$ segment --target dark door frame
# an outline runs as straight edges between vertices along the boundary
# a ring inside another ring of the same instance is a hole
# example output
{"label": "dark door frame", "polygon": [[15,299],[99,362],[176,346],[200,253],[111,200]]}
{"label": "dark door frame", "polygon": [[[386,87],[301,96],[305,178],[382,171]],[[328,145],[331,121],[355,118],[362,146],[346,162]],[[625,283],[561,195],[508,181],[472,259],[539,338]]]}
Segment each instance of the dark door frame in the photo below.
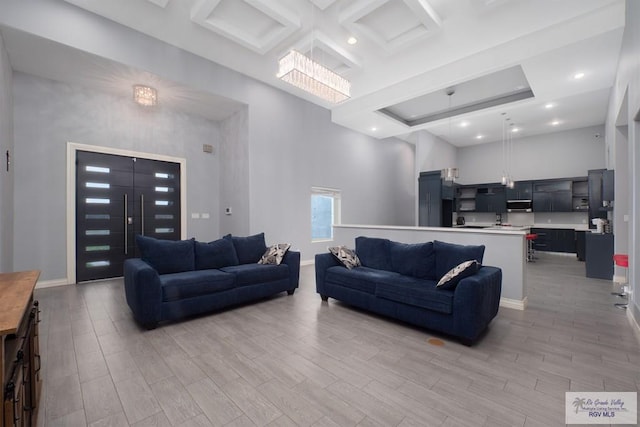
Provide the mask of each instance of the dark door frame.
{"label": "dark door frame", "polygon": [[171,162],[180,164],[180,189],[181,195],[180,199],[181,221],[181,239],[186,239],[187,213],[186,207],[187,205],[186,195],[187,191],[186,182],[186,159],[182,158],[115,148],[67,142],[66,188],[66,219],[67,217],[66,230],[67,284],[76,284],[76,169],[75,164],[77,151],[84,151],[132,157]]}

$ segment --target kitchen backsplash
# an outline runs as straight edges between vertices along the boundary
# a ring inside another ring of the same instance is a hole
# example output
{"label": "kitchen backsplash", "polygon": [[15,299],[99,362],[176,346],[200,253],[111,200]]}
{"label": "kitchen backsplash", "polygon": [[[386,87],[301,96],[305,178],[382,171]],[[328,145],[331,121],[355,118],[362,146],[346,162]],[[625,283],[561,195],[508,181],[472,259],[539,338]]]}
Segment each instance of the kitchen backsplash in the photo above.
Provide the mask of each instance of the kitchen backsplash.
{"label": "kitchen backsplash", "polygon": [[[589,215],[585,212],[568,212],[566,213],[504,213],[501,215],[502,219],[502,223],[506,223],[514,225],[570,224],[581,225],[587,225]],[[480,223],[495,223],[496,219],[496,215],[492,213],[484,213],[468,212],[463,215],[467,224]],[[454,214],[453,223],[456,224],[456,214]]]}

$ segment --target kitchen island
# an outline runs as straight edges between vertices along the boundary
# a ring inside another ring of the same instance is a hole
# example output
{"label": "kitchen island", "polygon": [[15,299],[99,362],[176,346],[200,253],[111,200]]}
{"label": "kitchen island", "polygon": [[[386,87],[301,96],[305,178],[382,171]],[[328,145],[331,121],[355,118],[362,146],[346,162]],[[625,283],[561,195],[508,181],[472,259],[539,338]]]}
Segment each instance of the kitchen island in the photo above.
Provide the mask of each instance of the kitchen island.
{"label": "kitchen island", "polygon": [[522,310],[526,308],[527,300],[525,271],[527,267],[526,256],[526,242],[525,237],[530,227],[500,226],[489,226],[481,228],[456,227],[375,226],[369,225],[334,225],[334,244],[354,248],[355,237],[362,236],[385,238],[404,243],[418,243],[438,240],[451,243],[469,245],[485,245],[484,264],[498,267],[502,269],[503,274],[501,306]]}

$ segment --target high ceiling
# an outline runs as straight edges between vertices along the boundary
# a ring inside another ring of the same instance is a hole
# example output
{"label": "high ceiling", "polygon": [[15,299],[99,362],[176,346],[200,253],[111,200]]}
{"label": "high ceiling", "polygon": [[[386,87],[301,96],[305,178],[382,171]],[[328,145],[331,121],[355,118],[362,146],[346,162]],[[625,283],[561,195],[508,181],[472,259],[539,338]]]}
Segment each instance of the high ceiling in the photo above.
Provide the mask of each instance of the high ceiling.
{"label": "high ceiling", "polygon": [[[406,138],[413,132],[426,130],[460,147],[501,140],[505,116],[519,129],[518,135],[527,136],[595,125],[604,123],[610,89],[614,81],[624,25],[624,0],[108,0],[64,0],[72,4],[265,82],[305,99],[331,109],[333,122],[379,138],[394,136]],[[352,84],[352,98],[338,105],[332,105],[276,79],[277,61],[293,47],[349,79]],[[492,79],[509,86],[510,78],[502,78],[511,69],[515,74],[514,87],[506,87],[504,93],[530,91],[534,96],[506,99],[511,102],[501,105],[482,104],[482,108],[471,112],[461,106],[480,101]],[[217,101],[229,101],[208,96],[201,107]],[[463,112],[451,117],[444,111],[450,108]],[[350,36],[358,39],[356,44],[347,43]],[[427,116],[433,117],[427,121],[413,119]],[[577,72],[585,74],[579,79],[573,78]],[[15,62],[8,41],[10,60]]]}

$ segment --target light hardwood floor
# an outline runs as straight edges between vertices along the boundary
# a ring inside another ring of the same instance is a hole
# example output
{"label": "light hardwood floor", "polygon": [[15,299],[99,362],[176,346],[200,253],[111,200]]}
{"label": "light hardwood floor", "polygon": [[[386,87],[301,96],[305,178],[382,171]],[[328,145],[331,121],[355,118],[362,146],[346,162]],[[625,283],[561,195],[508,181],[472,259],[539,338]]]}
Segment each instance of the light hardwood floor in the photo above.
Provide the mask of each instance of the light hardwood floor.
{"label": "light hardwood floor", "polygon": [[[38,426],[350,426],[564,426],[565,391],[637,391],[640,387],[640,338],[624,312],[613,307],[612,282],[584,278],[584,264],[571,257],[540,253],[540,259],[529,266],[529,305],[525,312],[502,308],[484,338],[473,347],[466,347],[446,337],[353,309],[332,299],[326,304],[315,292],[314,266],[302,266],[300,287],[292,297],[282,293],[268,300],[146,331],[135,325],[125,301],[121,280],[36,290],[42,308],[41,341],[44,368],[44,386]],[[427,343],[433,336],[444,341],[444,347]]]}

